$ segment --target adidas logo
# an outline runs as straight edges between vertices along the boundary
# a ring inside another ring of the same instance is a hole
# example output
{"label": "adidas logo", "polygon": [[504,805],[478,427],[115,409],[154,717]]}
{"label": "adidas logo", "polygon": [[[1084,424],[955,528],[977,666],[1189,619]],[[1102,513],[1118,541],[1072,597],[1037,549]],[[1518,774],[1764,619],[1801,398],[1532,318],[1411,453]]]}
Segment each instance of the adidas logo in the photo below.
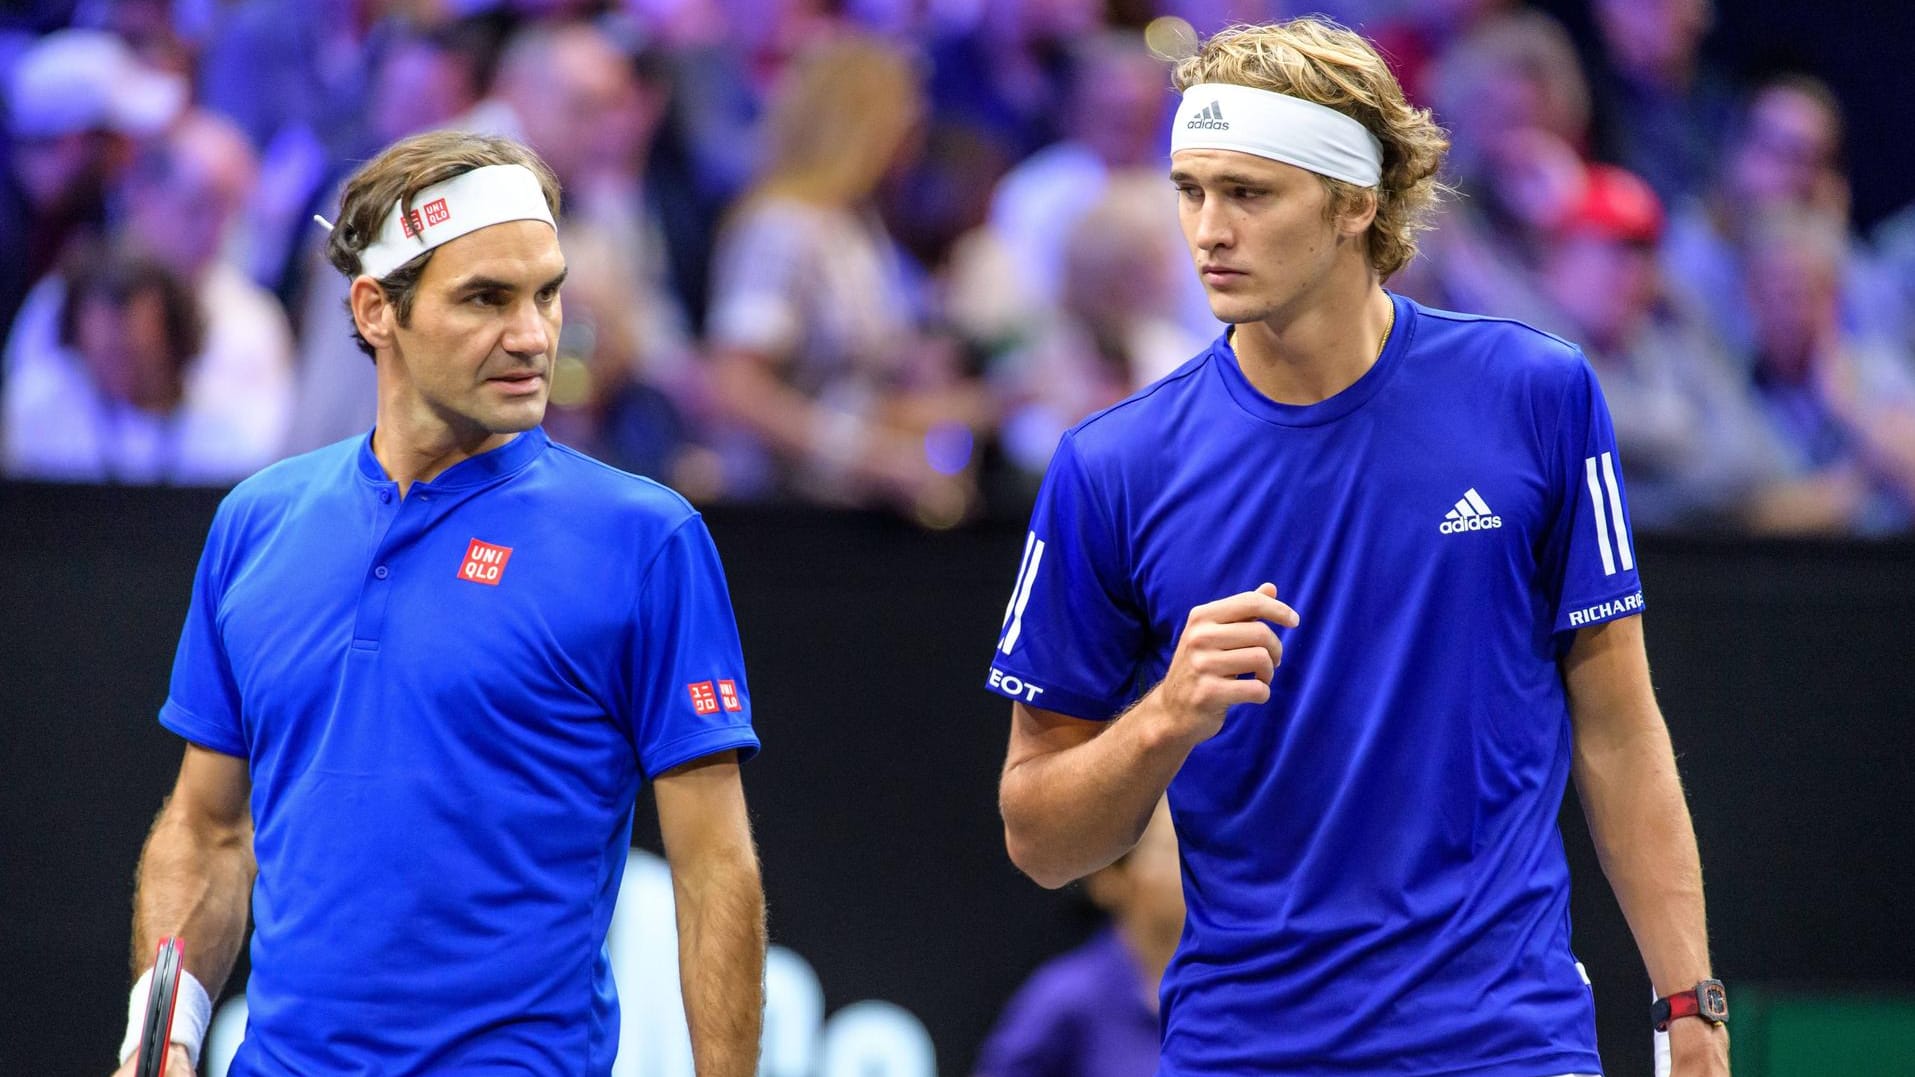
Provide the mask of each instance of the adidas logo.
{"label": "adidas logo", "polygon": [[1498,528],[1504,525],[1500,516],[1495,515],[1480,495],[1474,488],[1470,488],[1447,514],[1439,527],[1440,532],[1446,534],[1457,534],[1474,531]]}
{"label": "adidas logo", "polygon": [[1196,130],[1200,129],[1221,130],[1230,130],[1230,124],[1223,119],[1219,103],[1213,101],[1185,124],[1187,129]]}

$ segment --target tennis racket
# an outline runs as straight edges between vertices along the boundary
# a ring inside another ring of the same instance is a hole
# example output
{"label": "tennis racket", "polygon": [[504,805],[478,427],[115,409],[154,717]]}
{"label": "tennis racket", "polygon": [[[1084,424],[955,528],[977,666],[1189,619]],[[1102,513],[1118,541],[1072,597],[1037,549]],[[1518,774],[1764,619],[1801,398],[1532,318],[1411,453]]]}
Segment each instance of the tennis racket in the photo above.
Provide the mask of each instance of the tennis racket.
{"label": "tennis racket", "polygon": [[182,967],[183,942],[178,937],[170,936],[160,941],[153,970],[149,996],[142,1023],[135,1077],[163,1077],[173,1021]]}

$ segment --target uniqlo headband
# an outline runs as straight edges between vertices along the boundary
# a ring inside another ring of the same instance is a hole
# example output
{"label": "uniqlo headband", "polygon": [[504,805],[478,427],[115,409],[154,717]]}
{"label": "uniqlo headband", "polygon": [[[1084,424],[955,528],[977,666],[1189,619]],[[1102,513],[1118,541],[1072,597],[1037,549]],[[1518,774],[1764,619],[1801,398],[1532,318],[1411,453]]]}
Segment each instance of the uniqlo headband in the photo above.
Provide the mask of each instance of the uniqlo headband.
{"label": "uniqlo headband", "polygon": [[1294,165],[1315,173],[1365,187],[1376,186],[1381,178],[1382,146],[1361,122],[1332,108],[1294,97],[1236,84],[1204,83],[1186,89],[1172,129],[1171,152],[1188,149],[1217,149],[1237,151]]}
{"label": "uniqlo headband", "polygon": [[360,256],[362,271],[379,280],[419,255],[479,229],[515,220],[537,220],[556,227],[538,178],[529,168],[515,164],[483,166],[429,187],[414,196],[412,214],[406,215],[400,202],[388,214],[377,238]]}

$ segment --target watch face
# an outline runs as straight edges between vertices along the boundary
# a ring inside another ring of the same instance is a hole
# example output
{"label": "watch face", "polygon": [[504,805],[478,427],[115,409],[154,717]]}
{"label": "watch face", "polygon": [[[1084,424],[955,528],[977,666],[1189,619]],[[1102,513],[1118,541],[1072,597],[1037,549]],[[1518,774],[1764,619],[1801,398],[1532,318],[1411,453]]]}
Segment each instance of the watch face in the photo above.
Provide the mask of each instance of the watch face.
{"label": "watch face", "polygon": [[1718,981],[1706,981],[1699,985],[1697,992],[1700,1013],[1712,1021],[1721,1022],[1727,1020],[1728,1012],[1725,989]]}

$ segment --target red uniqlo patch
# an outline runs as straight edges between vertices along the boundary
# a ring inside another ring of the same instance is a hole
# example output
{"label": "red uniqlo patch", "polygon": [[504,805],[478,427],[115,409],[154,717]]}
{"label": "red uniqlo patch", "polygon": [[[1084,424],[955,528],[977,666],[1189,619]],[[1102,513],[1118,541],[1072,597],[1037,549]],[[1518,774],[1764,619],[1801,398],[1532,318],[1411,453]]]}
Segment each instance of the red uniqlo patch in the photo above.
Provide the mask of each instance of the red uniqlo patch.
{"label": "red uniqlo patch", "polygon": [[459,571],[459,578],[473,582],[494,586],[498,585],[512,552],[512,548],[494,545],[474,538],[470,543],[465,559]]}
{"label": "red uniqlo patch", "polygon": [[690,683],[688,687],[695,713],[701,715],[715,714],[718,710],[719,705],[712,681]]}
{"label": "red uniqlo patch", "polygon": [[728,712],[736,712],[742,710],[742,705],[737,692],[735,681],[728,679],[721,679],[717,683],[720,698],[724,710]]}
{"label": "red uniqlo patch", "polygon": [[435,225],[443,223],[449,220],[449,210],[446,201],[442,198],[427,204],[424,208],[425,221],[429,225]]}
{"label": "red uniqlo patch", "polygon": [[404,236],[411,238],[422,232],[424,227],[417,209],[404,214],[402,218],[402,229]]}

